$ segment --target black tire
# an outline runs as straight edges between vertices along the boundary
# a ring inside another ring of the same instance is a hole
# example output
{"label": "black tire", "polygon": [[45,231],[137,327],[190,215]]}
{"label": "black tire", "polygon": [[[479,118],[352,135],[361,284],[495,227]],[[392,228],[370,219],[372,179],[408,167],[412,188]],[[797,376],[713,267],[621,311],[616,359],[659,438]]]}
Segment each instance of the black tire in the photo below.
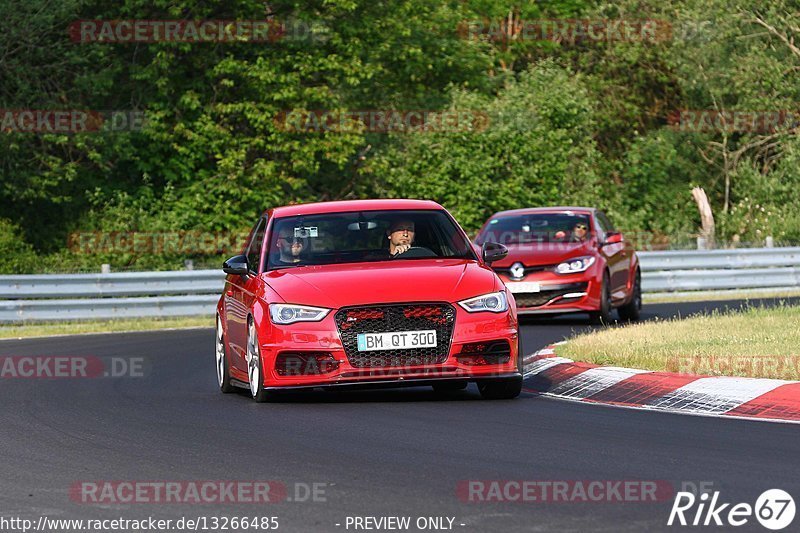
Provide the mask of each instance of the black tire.
{"label": "black tire", "polygon": [[219,316],[216,317],[215,342],[215,360],[217,371],[218,384],[222,393],[232,393],[236,388],[231,383],[229,361],[227,355],[227,344],[224,337],[224,333]]}
{"label": "black tire", "polygon": [[640,318],[642,303],[641,280],[641,274],[639,269],[637,268],[634,279],[633,293],[629,302],[618,308],[618,313],[621,320],[626,321],[638,321]]}
{"label": "black tire", "polygon": [[[269,396],[263,385],[263,363],[257,336],[257,332],[252,317],[248,322],[248,335],[247,339],[248,379],[250,386],[251,396],[255,402],[262,403],[269,400]],[[253,372],[257,369],[258,373],[256,377]]]}
{"label": "black tire", "polygon": [[596,325],[602,325],[609,324],[611,320],[612,305],[610,291],[610,280],[608,272],[604,272],[601,290],[601,306],[599,310],[590,313],[590,323]]}
{"label": "black tire", "polygon": [[478,381],[478,388],[483,399],[492,400],[513,399],[520,395],[522,388],[522,377],[515,378]]}
{"label": "black tire", "polygon": [[466,389],[468,385],[468,381],[442,381],[444,382],[439,382],[432,385],[434,392],[439,393],[446,393],[460,391]]}

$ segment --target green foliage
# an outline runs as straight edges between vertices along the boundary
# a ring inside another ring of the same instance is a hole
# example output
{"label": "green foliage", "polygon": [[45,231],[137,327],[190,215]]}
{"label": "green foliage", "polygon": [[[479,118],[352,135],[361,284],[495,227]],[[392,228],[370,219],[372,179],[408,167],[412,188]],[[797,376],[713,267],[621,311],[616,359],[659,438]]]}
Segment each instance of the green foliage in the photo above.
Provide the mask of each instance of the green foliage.
{"label": "green foliage", "polygon": [[657,129],[633,140],[623,159],[620,171],[623,186],[617,189],[622,193],[609,211],[619,227],[646,231],[661,235],[675,235],[692,231],[692,221],[696,208],[690,200],[690,191],[692,183],[701,183],[703,176],[697,171],[699,162],[693,159],[691,150],[687,149],[686,136],[667,129]]}
{"label": "green foliage", "polygon": [[718,216],[719,222],[723,235],[728,235],[743,243],[761,244],[767,236],[772,236],[778,243],[795,243],[800,240],[800,212],[796,209],[800,202],[800,143],[795,139],[785,144],[785,151],[780,162],[774,170],[766,174],[762,173],[756,161],[748,160],[737,166],[733,179],[733,202],[729,211]]}
{"label": "green foliage", "polygon": [[[561,202],[572,203],[592,203],[600,186],[595,169],[598,154],[591,139],[592,121],[590,100],[578,77],[546,60],[521,74],[518,81],[510,80],[495,98],[462,90],[453,91],[449,108],[454,111],[480,111],[488,114],[488,125],[475,131],[435,133],[401,133],[393,135],[393,142],[365,168],[365,173],[379,178],[373,193],[380,196],[429,198],[451,207],[454,215],[468,230],[475,230],[494,212],[526,205],[544,205]],[[553,91],[562,94],[562,98],[552,99]]]}
{"label": "green foliage", "polygon": [[[219,255],[110,253],[81,254],[67,248],[72,232],[246,231],[259,211],[285,203],[379,196],[434,198],[452,210],[468,231],[475,231],[494,210],[552,204],[588,204],[606,208],[622,230],[648,232],[667,242],[689,241],[699,222],[690,187],[704,186],[715,210],[719,241],[758,242],[769,233],[782,242],[800,241],[799,148],[793,132],[678,131],[667,119],[676,109],[741,110],[794,110],[800,97],[798,35],[800,13],[788,0],[761,5],[749,0],[626,0],[610,3],[570,0],[522,4],[504,0],[294,1],[100,0],[8,0],[0,4],[0,109],[144,110],[147,120],[142,130],[75,134],[1,133],[0,138],[0,218],[4,252],[0,271],[96,269],[104,261],[116,268],[179,268],[185,258],[214,263]],[[262,19],[272,16],[304,31],[267,43],[204,43],[76,44],[69,41],[69,24],[80,19]],[[488,129],[450,133],[296,132],[279,126],[274,117],[284,111],[371,109],[475,111],[491,118]],[[558,42],[518,38],[463,37],[464,23],[494,24],[552,19],[649,19],[671,25],[672,37],[649,41]]]}
{"label": "green foliage", "polygon": [[36,261],[36,255],[30,245],[23,240],[20,228],[7,219],[0,218],[0,272],[11,274],[21,274],[28,273],[33,269],[37,268]]}

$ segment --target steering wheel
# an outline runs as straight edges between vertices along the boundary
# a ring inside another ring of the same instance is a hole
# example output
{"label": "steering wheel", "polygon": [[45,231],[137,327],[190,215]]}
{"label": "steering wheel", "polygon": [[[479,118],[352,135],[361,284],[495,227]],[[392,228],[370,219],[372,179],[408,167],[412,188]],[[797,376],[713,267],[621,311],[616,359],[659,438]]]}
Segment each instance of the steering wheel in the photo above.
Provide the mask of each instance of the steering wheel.
{"label": "steering wheel", "polygon": [[424,247],[415,247],[410,248],[402,253],[398,253],[389,257],[393,258],[391,259],[402,258],[437,257],[436,253],[428,248]]}

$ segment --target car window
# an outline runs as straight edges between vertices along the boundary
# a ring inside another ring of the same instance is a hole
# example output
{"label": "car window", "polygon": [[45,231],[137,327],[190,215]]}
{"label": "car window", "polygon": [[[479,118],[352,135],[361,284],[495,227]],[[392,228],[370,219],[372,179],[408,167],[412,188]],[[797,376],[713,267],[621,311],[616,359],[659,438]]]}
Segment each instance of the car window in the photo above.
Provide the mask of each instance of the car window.
{"label": "car window", "polygon": [[603,237],[608,234],[615,231],[614,227],[611,223],[607,216],[601,211],[597,211],[596,216],[597,222]]}
{"label": "car window", "polygon": [[[440,210],[386,210],[320,214],[278,218],[274,219],[269,245],[267,266],[269,270],[294,266],[378,261],[385,260],[435,258],[456,258],[477,259],[467,238],[448,214]],[[391,229],[407,227],[412,235],[411,250],[393,258],[389,252]]]}
{"label": "car window", "polygon": [[589,219],[588,215],[566,212],[562,213],[537,213],[521,215],[503,216],[491,219],[485,229],[476,239],[476,243],[480,245],[486,242],[496,242],[506,245],[549,242],[564,242],[570,240],[576,226],[582,225],[589,229]]}
{"label": "car window", "polygon": [[259,222],[257,227],[253,234],[246,253],[249,267],[253,272],[258,272],[261,254],[266,226],[266,219],[262,218]]}

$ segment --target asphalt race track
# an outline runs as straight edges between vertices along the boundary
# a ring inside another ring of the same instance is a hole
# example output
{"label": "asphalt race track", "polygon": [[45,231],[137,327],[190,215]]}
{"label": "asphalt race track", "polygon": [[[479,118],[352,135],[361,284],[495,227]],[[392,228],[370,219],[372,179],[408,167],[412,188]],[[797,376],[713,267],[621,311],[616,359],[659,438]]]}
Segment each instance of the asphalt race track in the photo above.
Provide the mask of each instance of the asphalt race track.
{"label": "asphalt race track", "polygon": [[[455,531],[633,531],[686,529],[666,526],[673,497],[657,502],[569,503],[516,502],[470,503],[458,498],[457,485],[464,480],[661,480],[678,490],[685,483],[712,483],[724,502],[753,504],[762,491],[778,487],[800,497],[800,429],[797,425],[655,413],[553,400],[525,393],[515,401],[482,401],[475,388],[438,398],[429,388],[344,392],[312,392],[275,403],[255,404],[244,394],[221,395],[217,390],[213,359],[212,329],[71,337],[0,342],[0,356],[55,355],[144,358],[143,376],[102,379],[3,379],[1,385],[0,492],[4,516],[67,518],[164,518],[228,516],[278,516],[281,531],[354,531],[344,526],[350,516],[453,517]],[[287,485],[289,498],[304,500],[305,485],[323,483],[318,501],[289,501],[271,504],[84,504],[70,500],[69,487],[89,480],[276,480]],[[580,319],[560,319],[524,323],[522,348],[527,353],[589,327]],[[644,318],[665,317],[740,304],[733,302],[645,305]],[[753,519],[742,530],[765,530]]]}

